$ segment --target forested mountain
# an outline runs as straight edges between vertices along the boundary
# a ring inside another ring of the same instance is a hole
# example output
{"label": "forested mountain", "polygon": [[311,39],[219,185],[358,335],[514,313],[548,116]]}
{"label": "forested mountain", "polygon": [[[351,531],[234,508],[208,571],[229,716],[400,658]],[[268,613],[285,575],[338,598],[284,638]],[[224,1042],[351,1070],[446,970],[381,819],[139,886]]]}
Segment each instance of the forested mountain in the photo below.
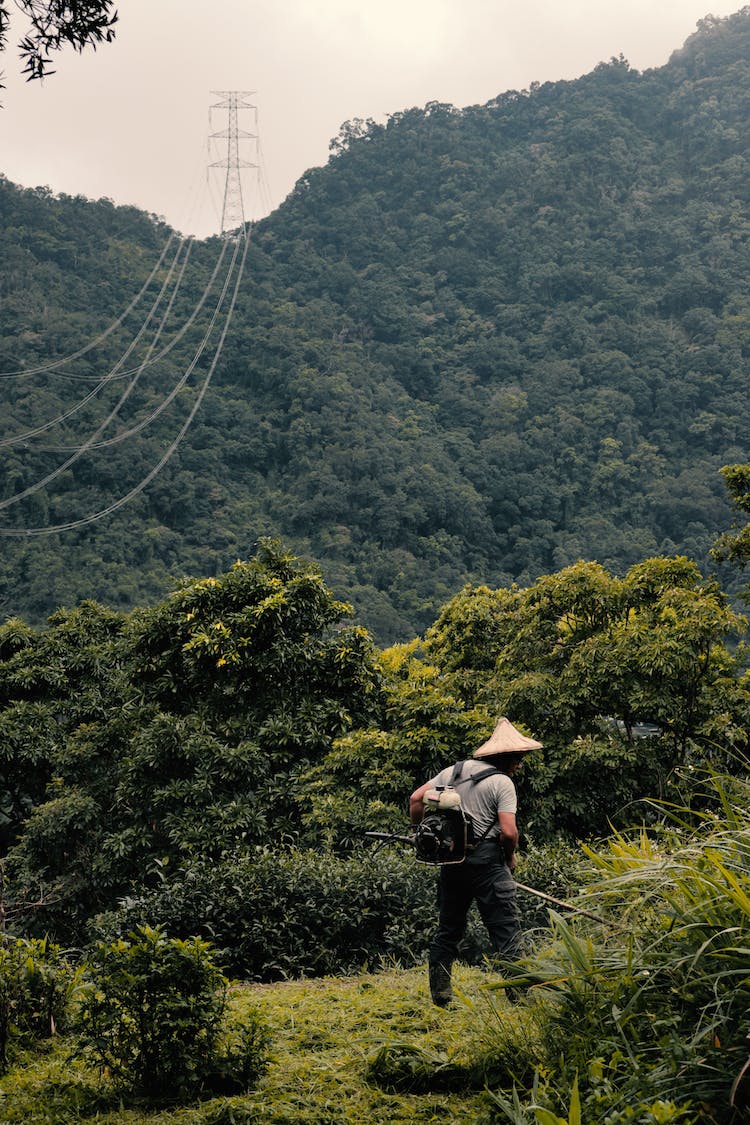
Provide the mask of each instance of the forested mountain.
{"label": "forested mountain", "polygon": [[[329,165],[309,172],[277,211],[255,228],[234,321],[210,390],[177,453],[134,502],[98,522],[56,535],[6,536],[1,557],[2,612],[37,622],[61,604],[93,596],[118,609],[163,595],[173,574],[215,574],[249,552],[260,535],[281,534],[294,549],[317,558],[338,594],[349,597],[380,639],[407,638],[424,628],[465,580],[522,585],[584,557],[620,573],[645,556],[680,551],[705,566],[709,546],[731,519],[719,467],[747,459],[750,445],[750,7],[726,20],[707,19],[665,67],[640,74],[619,58],[574,81],[546,83],[465,109],[434,103],[393,115],[386,125],[350,121],[333,143]],[[1,183],[0,188],[0,371],[26,370],[77,350],[122,312],[154,267],[170,233],[162,222],[136,211]],[[89,451],[44,488],[0,511],[3,528],[44,528],[104,508],[145,476],[172,440],[197,392],[189,382],[153,423],[126,440]],[[0,437],[11,438],[72,410],[127,347],[126,323],[62,373],[4,378]],[[122,388],[115,380],[58,425],[3,449],[5,500],[54,471],[105,419]],[[129,404],[128,426],[135,429],[177,382],[201,330],[199,317]],[[192,247],[165,341],[198,303],[222,247],[217,239]]]}

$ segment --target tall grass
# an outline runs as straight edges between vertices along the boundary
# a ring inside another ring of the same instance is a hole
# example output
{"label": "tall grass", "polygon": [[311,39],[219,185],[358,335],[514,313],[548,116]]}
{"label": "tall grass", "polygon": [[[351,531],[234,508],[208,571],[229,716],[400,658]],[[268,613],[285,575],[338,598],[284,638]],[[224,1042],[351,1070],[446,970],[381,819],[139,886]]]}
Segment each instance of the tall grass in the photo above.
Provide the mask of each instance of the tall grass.
{"label": "tall grass", "polygon": [[708,775],[699,799],[700,813],[688,807],[663,807],[660,828],[614,835],[603,848],[584,848],[600,877],[586,896],[598,913],[607,912],[617,927],[607,931],[552,915],[552,940],[524,962],[516,987],[524,986],[541,1030],[541,1050],[534,1087],[512,1099],[496,1095],[497,1118],[517,1122],[569,1121],[570,1114],[593,1123],[689,1121],[706,1125],[748,1120],[741,1103],[749,1097],[739,1077],[750,1051],[750,851],[750,780]]}

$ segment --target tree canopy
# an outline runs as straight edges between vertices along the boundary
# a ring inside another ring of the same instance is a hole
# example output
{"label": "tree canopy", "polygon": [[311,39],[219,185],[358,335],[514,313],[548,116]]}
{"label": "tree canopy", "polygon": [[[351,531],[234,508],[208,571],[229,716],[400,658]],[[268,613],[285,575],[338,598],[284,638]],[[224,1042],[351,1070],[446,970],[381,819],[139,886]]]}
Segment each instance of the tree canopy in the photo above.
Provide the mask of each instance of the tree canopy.
{"label": "tree canopy", "polygon": [[157,892],[197,864],[210,867],[285,845],[356,854],[366,830],[403,829],[409,792],[454,760],[471,755],[504,712],[539,738],[545,747],[527,758],[521,774],[524,834],[533,841],[599,835],[643,799],[679,788],[680,770],[706,764],[726,770],[746,770],[750,721],[750,677],[728,645],[745,627],[714,581],[703,579],[695,564],[681,557],[644,559],[619,580],[596,563],[574,565],[523,588],[468,587],[446,605],[424,640],[379,651],[313,567],[271,540],[220,577],[187,580],[157,605],[118,615],[92,602],[56,614],[42,630],[11,620],[0,631],[0,822],[13,886],[52,894],[36,924],[77,938],[94,915],[128,896]]}
{"label": "tree canopy", "polygon": [[68,923],[157,878],[164,864],[178,865],[194,854],[216,858],[228,849],[298,834],[302,815],[294,797],[294,776],[329,750],[334,739],[367,722],[380,706],[379,676],[368,635],[361,626],[345,624],[351,608],[335,599],[316,570],[269,541],[250,559],[220,577],[186,581],[163,603],[127,616],[113,614],[92,602],[55,616],[44,630],[34,632],[10,621],[0,632],[4,771],[0,795],[6,840],[22,834],[15,854],[20,881],[27,887],[54,884],[58,911]]}
{"label": "tree canopy", "polygon": [[[733,529],[722,534],[714,547],[713,554],[720,561],[729,560],[744,569],[750,562],[750,524],[741,525],[737,521]],[[737,512],[750,513],[750,463],[723,466],[722,474]]]}

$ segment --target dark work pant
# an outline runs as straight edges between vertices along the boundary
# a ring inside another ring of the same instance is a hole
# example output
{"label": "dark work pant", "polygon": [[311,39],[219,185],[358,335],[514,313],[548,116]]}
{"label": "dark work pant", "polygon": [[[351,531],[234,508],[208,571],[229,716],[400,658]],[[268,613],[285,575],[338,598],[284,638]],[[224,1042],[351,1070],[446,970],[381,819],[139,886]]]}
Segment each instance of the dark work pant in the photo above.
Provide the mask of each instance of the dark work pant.
{"label": "dark work pant", "polygon": [[459,865],[447,865],[441,868],[439,878],[439,925],[430,947],[429,960],[431,964],[441,964],[449,973],[459,944],[466,930],[468,912],[472,902],[476,901],[480,915],[490,937],[495,954],[510,961],[519,955],[521,934],[517,908],[515,882],[505,862],[500,857],[497,842],[481,846],[467,861]]}

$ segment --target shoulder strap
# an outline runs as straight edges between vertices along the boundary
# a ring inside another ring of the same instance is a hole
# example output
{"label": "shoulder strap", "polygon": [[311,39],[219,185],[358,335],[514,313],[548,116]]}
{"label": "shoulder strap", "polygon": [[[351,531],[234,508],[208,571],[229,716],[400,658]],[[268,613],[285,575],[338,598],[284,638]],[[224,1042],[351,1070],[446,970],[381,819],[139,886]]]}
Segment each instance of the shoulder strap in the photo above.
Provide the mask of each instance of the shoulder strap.
{"label": "shoulder strap", "polygon": [[[473,785],[491,776],[500,772],[494,766],[490,766],[466,778],[461,779],[461,774],[466,761],[462,761],[455,764],[451,778],[450,784],[454,786],[470,781]],[[480,837],[474,841],[472,847],[476,847],[487,837],[494,826],[494,821],[490,824]]]}
{"label": "shoulder strap", "polygon": [[470,780],[475,784],[492,775],[500,772],[493,765],[472,776]]}
{"label": "shoulder strap", "polygon": [[499,772],[493,765],[483,770],[468,777],[460,778],[466,762],[461,760],[454,765],[449,785],[454,786],[471,782],[473,786],[488,777]]}

